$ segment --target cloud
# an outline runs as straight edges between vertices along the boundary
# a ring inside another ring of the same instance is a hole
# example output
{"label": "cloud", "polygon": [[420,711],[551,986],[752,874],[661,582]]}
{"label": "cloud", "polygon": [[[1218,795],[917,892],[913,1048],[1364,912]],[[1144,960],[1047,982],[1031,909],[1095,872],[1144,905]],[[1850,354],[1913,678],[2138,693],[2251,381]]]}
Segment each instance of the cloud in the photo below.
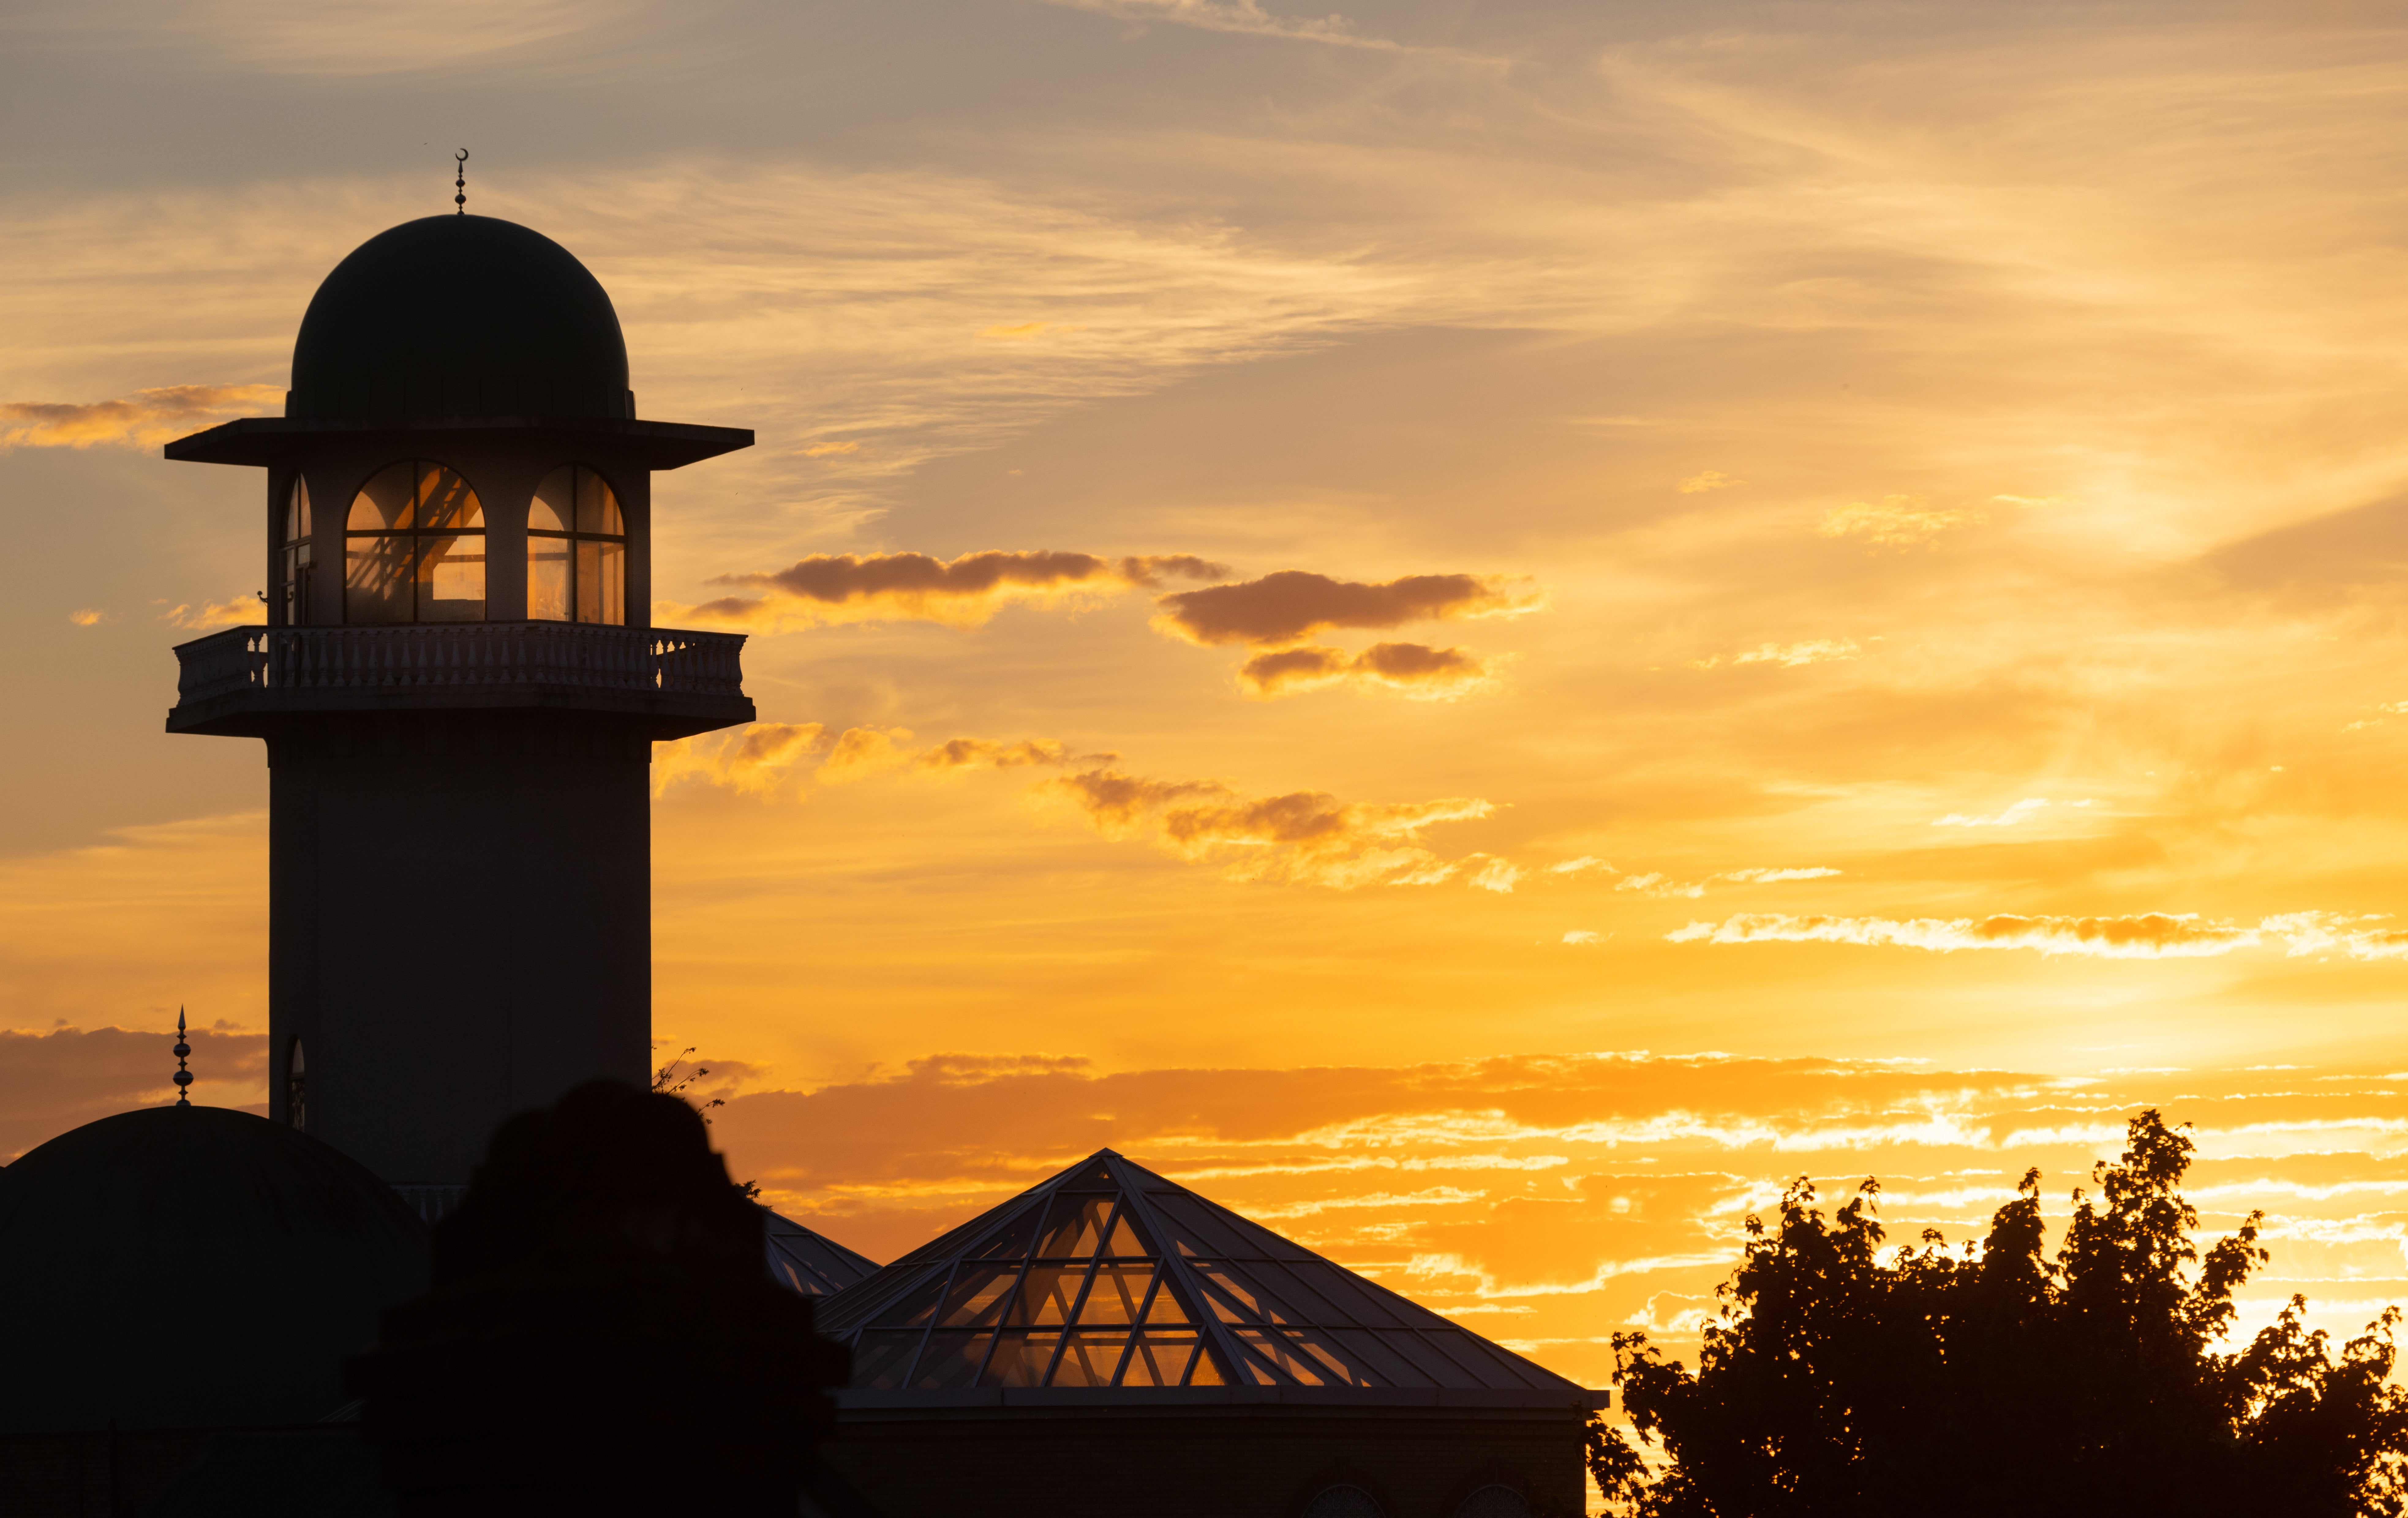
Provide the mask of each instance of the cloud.
{"label": "cloud", "polygon": [[84,627],[95,626],[106,619],[106,613],[100,610],[87,609],[75,610],[69,614],[68,620],[75,625]]}
{"label": "cloud", "polygon": [[993,325],[982,330],[977,335],[982,339],[1011,340],[1024,339],[1037,336],[1048,330],[1054,324],[1043,322],[1027,322],[1019,323]]}
{"label": "cloud", "polygon": [[1618,892],[1633,892],[1657,898],[1698,898],[1714,883],[1768,884],[1836,877],[1843,872],[1828,866],[1784,867],[1749,867],[1711,875],[1695,881],[1678,881],[1658,871],[1624,874],[1610,863],[1590,855],[1548,866],[1547,875],[1570,877],[1592,871],[1621,876],[1613,887]]}
{"label": "cloud", "polygon": [[1039,789],[1070,802],[1105,838],[1145,838],[1186,861],[1219,864],[1226,878],[1235,881],[1277,881],[1348,889],[1369,884],[1434,884],[1450,877],[1458,866],[1440,860],[1419,842],[1422,830],[1437,823],[1481,819],[1495,810],[1485,800],[1456,798],[1412,804],[1353,804],[1321,792],[1296,792],[1269,797],[1250,797],[1217,780],[1167,780],[1129,775],[1106,766],[1047,781]]}
{"label": "cloud", "polygon": [[1503,858],[1489,858],[1469,879],[1468,883],[1473,887],[1501,894],[1512,894],[1522,874],[1521,869]]}
{"label": "cloud", "polygon": [[1013,601],[1051,604],[1081,595],[1108,595],[1132,589],[1158,589],[1167,579],[1211,580],[1227,577],[1228,567],[1188,554],[1104,558],[1081,552],[984,551],[946,562],[921,553],[810,555],[785,570],[716,576],[707,583],[767,591],[763,598],[726,597],[682,610],[698,621],[754,626],[768,632],[831,623],[882,621],[926,621],[957,627],[979,626]]}
{"label": "cloud", "polygon": [[959,737],[915,753],[902,748],[913,736],[907,728],[852,727],[834,734],[823,723],[756,723],[734,729],[653,745],[652,794],[661,795],[683,780],[696,780],[743,795],[767,796],[808,769],[811,780],[822,785],[840,784],[907,769],[919,774],[960,774],[977,770],[1064,766],[1072,763],[1111,763],[1116,754],[1074,755],[1068,745],[1053,739],[1004,741]]}
{"label": "cloud", "polygon": [[263,624],[266,622],[266,606],[256,594],[236,596],[219,603],[204,603],[198,606],[179,604],[161,613],[161,619],[179,628],[202,631],[237,625]]}
{"label": "cloud", "polygon": [[1692,661],[1692,668],[1710,669],[1727,665],[1734,666],[1756,664],[1773,664],[1788,668],[1815,663],[1855,659],[1861,653],[1860,646],[1852,640],[1841,639],[1795,642],[1784,645],[1767,642],[1757,648],[1728,656],[1713,655],[1703,660]]}
{"label": "cloud", "polygon": [[1561,942],[1566,945],[1584,946],[1596,944],[1601,941],[1601,935],[1593,930],[1575,929],[1566,931],[1562,936]]}
{"label": "cloud", "polygon": [[2075,917],[1998,915],[1983,918],[1899,920],[1783,914],[1735,914],[1719,924],[1698,922],[1666,935],[1668,941],[1727,944],[1771,942],[1821,942],[1908,947],[1941,952],[1978,949],[2030,949],[2044,954],[2133,959],[2216,956],[2258,944],[2260,929],[2201,922],[2197,914],[2147,913],[2115,917]]}
{"label": "cloud", "polygon": [[1378,643],[1354,656],[1340,649],[1315,645],[1264,651],[1248,659],[1238,671],[1239,683],[1254,695],[1269,698],[1343,683],[1389,690],[1421,700],[1451,700],[1492,687],[1496,664],[1456,648],[1439,649],[1412,643]]}
{"label": "cloud", "polygon": [[[2000,813],[1989,816],[1951,813],[1932,821],[1931,826],[1985,827],[2016,825],[2038,811],[2055,805],[2048,797],[2027,797],[2016,802]],[[2067,803],[2073,808],[2087,808],[2095,804],[2090,797]]]}
{"label": "cloud", "polygon": [[1467,574],[1416,575],[1379,583],[1343,581],[1309,571],[1282,570],[1257,580],[1164,595],[1155,625],[1166,633],[1203,645],[1246,643],[1275,648],[1297,643],[1316,633],[1336,628],[1385,629],[1415,622],[1516,616],[1542,609],[1544,596],[1520,587],[1527,581]]}
{"label": "cloud", "polygon": [[279,385],[179,385],[138,391],[134,397],[88,403],[0,402],[0,451],[20,447],[87,449],[98,445],[149,448],[203,427],[213,418],[281,409],[285,392]]}
{"label": "cloud", "polygon": [[2352,918],[2327,912],[2309,911],[2266,917],[2259,926],[2268,933],[2281,938],[2287,943],[2287,957],[2340,952],[2360,961],[2408,957],[2408,930],[2353,927],[2351,922],[2365,923],[2385,920],[2379,916]]}
{"label": "cloud", "polygon": [[1704,882],[1680,882],[1670,881],[1661,871],[1628,875],[1616,881],[1614,888],[1617,892],[1639,892],[1652,896],[1697,898],[1702,895],[1706,888]]}
{"label": "cloud", "polygon": [[1679,480],[1676,487],[1681,494],[1699,494],[1745,485],[1747,481],[1731,477],[1717,470],[1709,469]]}
{"label": "cloud", "polygon": [[1989,519],[1980,508],[1934,508],[1924,497],[1896,494],[1883,497],[1878,504],[1856,502],[1828,511],[1816,527],[1817,534],[1829,537],[1856,537],[1874,547],[1931,547],[1941,534],[1956,528],[1981,524]]}
{"label": "cloud", "polygon": [[[917,755],[914,763],[922,770],[959,772],[976,769],[993,769],[1065,765],[1071,759],[1066,744],[1049,740],[1024,740],[1009,743],[975,738],[954,738]],[[1090,756],[1106,761],[1116,756]]]}
{"label": "cloud", "polygon": [[828,441],[810,445],[801,450],[803,456],[816,458],[849,455],[859,451],[861,446],[858,441]]}
{"label": "cloud", "polygon": [[1049,4],[1131,21],[1158,21],[1207,30],[1297,40],[1360,49],[1398,50],[1398,42],[1355,34],[1345,18],[1333,13],[1324,17],[1290,20],[1272,15],[1254,0],[1046,0]]}
{"label": "cloud", "polygon": [[654,744],[652,770],[653,795],[662,795],[681,780],[693,778],[745,795],[766,795],[783,783],[799,762],[825,750],[824,724],[758,723],[725,732]]}

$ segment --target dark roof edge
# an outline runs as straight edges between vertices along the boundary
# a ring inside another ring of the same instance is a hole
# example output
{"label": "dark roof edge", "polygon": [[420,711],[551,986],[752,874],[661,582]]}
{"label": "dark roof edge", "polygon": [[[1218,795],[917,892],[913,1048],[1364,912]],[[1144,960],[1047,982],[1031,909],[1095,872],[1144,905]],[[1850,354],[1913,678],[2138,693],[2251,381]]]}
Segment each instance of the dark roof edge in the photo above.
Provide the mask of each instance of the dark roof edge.
{"label": "dark roof edge", "polygon": [[753,446],[756,435],[750,429],[628,419],[534,416],[466,416],[441,418],[404,417],[328,419],[282,417],[240,418],[168,442],[162,451],[169,461],[258,465],[279,464],[290,459],[294,444],[308,439],[376,434],[453,436],[501,433],[604,438],[636,446],[650,455],[650,467],[669,469]]}
{"label": "dark roof edge", "polygon": [[988,1388],[948,1390],[894,1390],[838,1389],[831,1394],[843,1411],[1041,1411],[1066,1412],[1096,1410],[1165,1411],[1184,1409],[1208,1410],[1238,1406],[1324,1409],[1420,1408],[1436,1411],[1470,1410],[1601,1411],[1611,1405],[1611,1392],[1568,1385],[1564,1388],[1523,1389],[1255,1386],[1182,1387]]}

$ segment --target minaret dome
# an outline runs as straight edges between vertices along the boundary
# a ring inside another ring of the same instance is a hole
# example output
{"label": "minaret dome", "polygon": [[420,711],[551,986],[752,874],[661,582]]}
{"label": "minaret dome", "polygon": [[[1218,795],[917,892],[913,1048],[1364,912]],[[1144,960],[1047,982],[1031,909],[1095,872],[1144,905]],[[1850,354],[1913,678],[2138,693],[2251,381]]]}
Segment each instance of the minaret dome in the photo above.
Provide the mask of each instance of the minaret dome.
{"label": "minaret dome", "polygon": [[342,260],[322,280],[301,322],[294,353],[287,418],[366,418],[542,416],[626,420],[634,417],[626,349],[616,312],[603,286],[569,251],[532,229],[492,217],[443,215],[404,222],[372,237]]}

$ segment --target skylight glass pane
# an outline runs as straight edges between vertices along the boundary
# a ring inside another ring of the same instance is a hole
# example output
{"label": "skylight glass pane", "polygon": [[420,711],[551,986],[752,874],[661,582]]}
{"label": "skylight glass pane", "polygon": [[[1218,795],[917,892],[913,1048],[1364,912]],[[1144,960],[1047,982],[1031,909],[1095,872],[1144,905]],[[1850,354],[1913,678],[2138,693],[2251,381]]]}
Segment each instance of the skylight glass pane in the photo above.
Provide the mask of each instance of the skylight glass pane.
{"label": "skylight glass pane", "polygon": [[1191,1366],[1186,1384],[1197,1386],[1218,1386],[1230,1383],[1226,1369],[1218,1352],[1207,1341],[1200,1346],[1199,1353]]}
{"label": "skylight glass pane", "polygon": [[1125,1201],[1113,1223],[1110,1241],[1103,1253],[1113,1256],[1153,1256],[1155,1253],[1148,1244],[1141,1230],[1138,1227],[1131,1209]]}
{"label": "skylight glass pane", "polygon": [[1432,1334],[1440,1346],[1460,1361],[1467,1362],[1486,1385],[1502,1388],[1551,1385],[1534,1366],[1485,1341],[1465,1329]]}
{"label": "skylight glass pane", "polygon": [[1099,1264],[1078,1319],[1082,1327],[1136,1324],[1145,1304],[1145,1294],[1151,1282],[1154,1268],[1148,1265]]}
{"label": "skylight glass pane", "polygon": [[1437,1379],[1394,1350],[1392,1340],[1398,1336],[1356,1329],[1336,1330],[1331,1337],[1345,1348],[1352,1365],[1364,1373],[1377,1377],[1378,1383],[1396,1386],[1427,1386],[1439,1384]]}
{"label": "skylight glass pane", "polygon": [[939,1267],[919,1285],[904,1295],[878,1316],[875,1322],[882,1326],[901,1326],[924,1325],[934,1313],[943,1293],[947,1273]]}
{"label": "skylight glass pane", "polygon": [[1261,1252],[1241,1239],[1193,1197],[1181,1194],[1158,1194],[1149,1198],[1175,1227],[1182,1243],[1193,1245],[1183,1253],[1214,1256],[1254,1254]]}
{"label": "skylight glass pane", "polygon": [[1273,1332],[1262,1329],[1238,1329],[1237,1336],[1243,1346],[1254,1353],[1246,1357],[1242,1369],[1257,1383],[1267,1385],[1287,1383],[1310,1385],[1322,1384],[1322,1378],[1317,1368],[1309,1364],[1300,1363],[1295,1352]]}
{"label": "skylight glass pane", "polygon": [[1060,1325],[1068,1322],[1087,1268],[1083,1266],[1034,1265],[1027,1268],[1022,1290],[1013,1300],[1007,1321],[1014,1325]]}
{"label": "skylight glass pane", "polygon": [[[1199,1262],[1193,1267],[1214,1287],[1213,1307],[1228,1322],[1266,1322],[1286,1324],[1300,1320],[1238,1269],[1226,1264]],[[1223,1296],[1240,1307],[1242,1316],[1231,1316],[1221,1299]]]}
{"label": "skylight glass pane", "polygon": [[1111,1384],[1129,1339],[1125,1332],[1101,1334],[1075,1333],[1068,1336],[1048,1382],[1052,1386],[1095,1386]]}
{"label": "skylight glass pane", "polygon": [[977,1257],[985,1259],[1018,1258],[1025,1255],[1034,1231],[1039,1210],[1032,1206],[986,1245],[976,1252]]}
{"label": "skylight glass pane", "polygon": [[1062,1336],[1059,1330],[1006,1330],[1000,1332],[980,1384],[983,1386],[1034,1386],[1041,1384]]}
{"label": "skylight glass pane", "polygon": [[1294,1310],[1300,1321],[1327,1325],[1351,1322],[1350,1316],[1311,1289],[1287,1267],[1268,1262],[1250,1262],[1237,1269]]}
{"label": "skylight glass pane", "polygon": [[1162,1325],[1188,1325],[1191,1320],[1173,1289],[1171,1278],[1166,1270],[1155,1290],[1153,1300],[1147,1309],[1146,1324],[1150,1326]]}
{"label": "skylight glass pane", "polygon": [[987,1265],[967,1262],[956,1267],[954,1282],[946,1298],[940,1324],[946,1327],[992,1326],[1000,1315],[1003,1298],[1018,1276],[1019,1267],[1013,1264]]}
{"label": "skylight glass pane", "polygon": [[1203,1280],[1205,1302],[1218,1321],[1226,1324],[1246,1324],[1259,1321],[1251,1311],[1248,1304],[1221,1285],[1214,1273],[1221,1267],[1210,1262],[1197,1262],[1193,1267]]}
{"label": "skylight glass pane", "polygon": [[993,1336],[993,1332],[966,1333],[939,1330],[931,1333],[911,1382],[913,1389],[944,1389],[968,1387],[974,1383]]}
{"label": "skylight glass pane", "polygon": [[1182,1384],[1187,1369],[1198,1351],[1199,1339],[1194,1333],[1164,1333],[1149,1331],[1139,1334],[1117,1383],[1125,1386],[1175,1386]]}
{"label": "skylight glass pane", "polygon": [[1086,1257],[1096,1253],[1108,1221],[1112,1198],[1089,1195],[1056,1195],[1036,1253],[1041,1258]]}
{"label": "skylight glass pane", "polygon": [[1287,1337],[1298,1353],[1300,1360],[1316,1365],[1325,1378],[1332,1383],[1367,1386],[1385,1383],[1355,1363],[1354,1356],[1331,1336],[1317,1328],[1291,1329]]}
{"label": "skylight glass pane", "polygon": [[904,1385],[914,1352],[918,1349],[923,1335],[917,1330],[871,1330],[862,1333],[853,1347],[853,1385],[872,1389],[897,1389]]}
{"label": "skylight glass pane", "polygon": [[1288,1267],[1339,1309],[1344,1320],[1379,1327],[1402,1326],[1400,1318],[1366,1282],[1328,1262],[1317,1260],[1297,1264]]}
{"label": "skylight glass pane", "polygon": [[1422,1368],[1440,1385],[1458,1387],[1487,1384],[1484,1379],[1465,1368],[1430,1342],[1425,1335],[1412,1330],[1383,1335],[1383,1343]]}
{"label": "skylight glass pane", "polygon": [[1117,1184],[1113,1180],[1106,1162],[1099,1160],[1082,1173],[1065,1183],[1068,1187],[1116,1189]]}

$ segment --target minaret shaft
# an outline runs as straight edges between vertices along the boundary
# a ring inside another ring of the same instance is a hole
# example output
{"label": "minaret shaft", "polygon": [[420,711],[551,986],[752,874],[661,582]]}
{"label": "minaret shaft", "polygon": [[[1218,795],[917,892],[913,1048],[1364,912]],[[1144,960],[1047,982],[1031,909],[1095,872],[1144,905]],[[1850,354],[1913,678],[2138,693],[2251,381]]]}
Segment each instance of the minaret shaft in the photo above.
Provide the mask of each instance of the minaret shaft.
{"label": "minaret shaft", "polygon": [[650,1069],[648,737],[609,716],[504,711],[327,715],[284,725],[271,737],[270,999],[272,1116],[292,1122],[294,1052],[302,1051],[307,1128],[396,1185],[462,1185],[494,1125],[597,1076],[642,1084]]}

